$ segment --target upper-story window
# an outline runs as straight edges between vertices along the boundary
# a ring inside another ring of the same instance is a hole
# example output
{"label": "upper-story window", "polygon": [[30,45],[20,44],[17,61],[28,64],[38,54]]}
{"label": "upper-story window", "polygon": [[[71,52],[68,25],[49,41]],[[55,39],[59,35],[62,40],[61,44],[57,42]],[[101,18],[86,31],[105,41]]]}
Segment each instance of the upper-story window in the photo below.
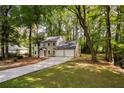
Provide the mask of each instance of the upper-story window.
{"label": "upper-story window", "polygon": [[50,46],[50,43],[48,43],[48,46]]}
{"label": "upper-story window", "polygon": [[55,46],[55,43],[53,43],[53,46]]}

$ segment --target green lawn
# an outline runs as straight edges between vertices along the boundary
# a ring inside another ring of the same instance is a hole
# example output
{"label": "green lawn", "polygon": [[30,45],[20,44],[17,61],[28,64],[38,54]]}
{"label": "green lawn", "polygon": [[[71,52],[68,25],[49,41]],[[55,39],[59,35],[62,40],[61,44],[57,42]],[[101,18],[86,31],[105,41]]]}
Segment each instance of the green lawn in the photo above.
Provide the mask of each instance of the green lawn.
{"label": "green lawn", "polygon": [[85,87],[89,88],[96,87],[124,87],[124,74],[120,73],[113,69],[109,66],[100,64],[97,64],[87,63],[91,61],[88,60],[89,58],[88,54],[86,57],[86,55],[82,57],[77,59],[73,59],[67,63],[52,67],[52,68],[47,69],[22,76],[23,77],[18,77],[18,78],[7,81],[0,84],[0,87],[17,87],[21,88],[25,87],[29,88],[34,87],[32,88],[41,87],[49,88],[60,87],[58,88],[63,87],[61,88],[70,87],[76,88],[79,87]]}

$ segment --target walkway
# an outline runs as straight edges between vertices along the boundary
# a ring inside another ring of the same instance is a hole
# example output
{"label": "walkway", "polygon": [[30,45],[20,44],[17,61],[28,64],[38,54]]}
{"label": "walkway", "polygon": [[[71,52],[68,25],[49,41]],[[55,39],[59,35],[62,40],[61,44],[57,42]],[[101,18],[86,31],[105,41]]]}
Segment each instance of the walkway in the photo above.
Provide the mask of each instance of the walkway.
{"label": "walkway", "polygon": [[14,68],[6,70],[0,71],[0,83],[14,78],[27,74],[33,72],[44,69],[49,67],[63,63],[64,63],[72,58],[68,57],[52,57],[50,58],[45,60],[41,62],[34,64],[21,67]]}

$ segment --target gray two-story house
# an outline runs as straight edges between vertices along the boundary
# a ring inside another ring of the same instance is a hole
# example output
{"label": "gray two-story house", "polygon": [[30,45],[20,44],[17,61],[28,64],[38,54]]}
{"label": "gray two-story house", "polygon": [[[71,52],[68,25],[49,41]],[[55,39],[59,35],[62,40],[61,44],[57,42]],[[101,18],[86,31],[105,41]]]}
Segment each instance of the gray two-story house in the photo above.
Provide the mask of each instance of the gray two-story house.
{"label": "gray two-story house", "polygon": [[[60,36],[52,36],[54,37],[49,37],[44,40],[45,41],[40,42],[39,51],[39,53],[40,57],[45,56],[55,56],[55,50],[56,46],[57,46],[62,42],[65,40]],[[38,50],[37,43],[34,48],[34,56],[38,56]]]}
{"label": "gray two-story house", "polygon": [[[62,56],[60,57],[67,56],[71,56],[72,57],[80,55],[79,54],[77,50],[79,50],[78,46],[75,41],[65,41],[65,39],[61,36],[51,36],[53,37],[49,37],[44,40],[45,41],[40,42],[39,51],[39,56],[42,57],[58,56]],[[34,53],[33,54],[36,58],[38,55],[38,50],[37,43],[34,48]]]}

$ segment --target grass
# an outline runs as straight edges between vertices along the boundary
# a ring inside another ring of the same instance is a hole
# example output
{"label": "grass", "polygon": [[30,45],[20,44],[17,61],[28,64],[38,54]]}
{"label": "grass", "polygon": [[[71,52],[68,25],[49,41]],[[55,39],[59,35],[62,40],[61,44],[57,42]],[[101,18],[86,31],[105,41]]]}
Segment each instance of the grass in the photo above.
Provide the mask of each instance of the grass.
{"label": "grass", "polygon": [[6,70],[6,68],[0,68],[0,72],[2,70]]}
{"label": "grass", "polygon": [[102,87],[111,88],[109,87],[115,88],[113,87],[120,88],[120,87],[123,88],[124,86],[124,74],[121,73],[117,71],[112,68],[111,67],[111,66],[100,64],[94,63],[96,64],[90,63],[89,57],[91,56],[87,55],[81,55],[84,57],[73,59],[71,60],[66,63],[46,69],[28,74],[11,80],[1,83],[0,82],[0,87],[13,88],[25,88],[23,87],[30,88],[57,88],[66,88],[64,87],[71,88],[97,88]]}

